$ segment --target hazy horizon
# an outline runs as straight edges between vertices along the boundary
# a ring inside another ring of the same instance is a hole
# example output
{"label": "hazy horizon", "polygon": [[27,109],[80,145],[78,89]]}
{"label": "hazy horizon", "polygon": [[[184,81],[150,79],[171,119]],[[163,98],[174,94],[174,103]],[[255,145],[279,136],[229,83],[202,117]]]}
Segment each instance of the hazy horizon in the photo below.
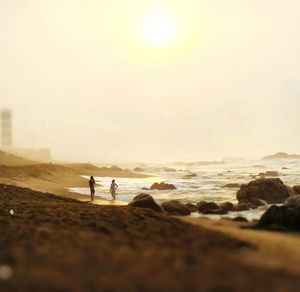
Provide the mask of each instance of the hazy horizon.
{"label": "hazy horizon", "polygon": [[140,0],[105,1],[87,0],[64,0],[42,1],[0,0],[0,109],[10,108],[13,112],[14,147],[51,148],[54,159],[62,160],[123,163],[127,162],[176,161],[188,159],[217,160],[224,157],[251,156],[260,157],[277,152],[300,153],[300,140],[298,134],[300,99],[300,41],[298,37],[300,32],[300,2],[295,0],[253,1],[223,0],[205,1],[188,0],[184,1],[164,0],[160,1]]}

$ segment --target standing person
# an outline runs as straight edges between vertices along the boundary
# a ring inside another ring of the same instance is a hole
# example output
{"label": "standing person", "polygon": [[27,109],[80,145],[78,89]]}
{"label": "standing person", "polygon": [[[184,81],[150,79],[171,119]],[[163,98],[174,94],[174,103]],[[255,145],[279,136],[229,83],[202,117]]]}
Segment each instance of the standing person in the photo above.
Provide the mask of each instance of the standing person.
{"label": "standing person", "polygon": [[113,179],[110,187],[110,191],[114,201],[116,198],[116,190],[118,187],[118,185],[116,184],[114,179]]}
{"label": "standing person", "polygon": [[95,180],[93,176],[91,176],[89,182],[90,191],[91,201],[95,200],[94,199],[95,189]]}

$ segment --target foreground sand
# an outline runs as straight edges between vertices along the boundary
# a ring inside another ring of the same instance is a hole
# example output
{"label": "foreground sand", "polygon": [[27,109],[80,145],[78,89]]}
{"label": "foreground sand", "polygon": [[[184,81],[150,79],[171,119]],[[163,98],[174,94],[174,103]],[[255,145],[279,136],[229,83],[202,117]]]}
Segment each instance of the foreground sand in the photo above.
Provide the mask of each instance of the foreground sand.
{"label": "foreground sand", "polygon": [[[261,261],[249,260],[265,253],[258,243],[248,237],[224,234],[219,229],[222,225],[201,224],[197,226],[182,221],[150,210],[125,207],[100,206],[6,185],[0,185],[0,266],[7,265],[12,268],[13,274],[10,279],[0,281],[0,291],[210,291],[299,291],[300,281],[298,270],[292,271],[287,265],[275,266],[264,265]],[[271,239],[267,244],[272,250],[273,244]],[[14,216],[9,213],[10,209],[14,209]],[[237,231],[236,227],[227,227]],[[267,260],[270,254],[266,254]]]}

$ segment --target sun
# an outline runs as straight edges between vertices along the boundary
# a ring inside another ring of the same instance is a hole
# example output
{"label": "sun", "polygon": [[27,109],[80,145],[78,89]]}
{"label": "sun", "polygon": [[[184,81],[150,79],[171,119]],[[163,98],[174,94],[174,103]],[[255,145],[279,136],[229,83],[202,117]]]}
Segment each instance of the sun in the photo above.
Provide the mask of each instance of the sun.
{"label": "sun", "polygon": [[173,41],[176,37],[178,30],[174,19],[167,12],[160,10],[156,10],[147,14],[144,18],[139,25],[138,31],[141,38],[147,43],[152,46],[164,46],[168,44]]}

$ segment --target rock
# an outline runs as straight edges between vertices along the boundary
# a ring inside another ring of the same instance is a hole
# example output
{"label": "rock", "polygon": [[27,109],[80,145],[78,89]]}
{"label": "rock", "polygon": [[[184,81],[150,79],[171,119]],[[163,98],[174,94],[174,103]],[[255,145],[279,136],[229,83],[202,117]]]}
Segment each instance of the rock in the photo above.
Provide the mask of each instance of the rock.
{"label": "rock", "polygon": [[172,190],[177,188],[172,184],[169,184],[162,182],[160,183],[155,183],[149,188],[152,190]]}
{"label": "rock", "polygon": [[220,208],[224,210],[229,211],[233,210],[234,206],[233,203],[229,202],[223,202],[225,203],[221,203],[219,206]]}
{"label": "rock", "polygon": [[280,206],[272,205],[262,216],[256,225],[257,228],[262,228],[283,229],[300,230],[300,207],[298,206]]}
{"label": "rock", "polygon": [[295,195],[287,199],[284,203],[285,206],[299,206],[300,208],[300,195]]}
{"label": "rock", "polygon": [[232,221],[243,222],[249,222],[247,219],[241,216],[239,216],[234,218],[233,217]]}
{"label": "rock", "polygon": [[176,172],[177,170],[173,168],[164,167],[166,168],[162,169],[166,172]]}
{"label": "rock", "polygon": [[300,159],[300,155],[294,154],[290,154],[282,152],[279,152],[272,155],[266,156],[262,159],[270,160],[275,159]]}
{"label": "rock", "polygon": [[198,210],[197,206],[193,204],[189,203],[185,204],[185,205],[190,211],[191,212],[197,212]]}
{"label": "rock", "polygon": [[280,174],[276,171],[266,171],[264,174],[263,172],[258,174],[259,177],[278,177],[279,175]]}
{"label": "rock", "polygon": [[241,185],[237,183],[230,183],[223,186],[225,188],[240,188]]}
{"label": "rock", "polygon": [[135,170],[133,171],[138,172],[144,172],[144,169],[140,167],[137,167],[133,169]]}
{"label": "rock", "polygon": [[190,179],[198,176],[197,175],[196,173],[191,173],[193,174],[188,174],[182,177],[184,178],[181,179]]}
{"label": "rock", "polygon": [[256,206],[258,207],[268,205],[268,202],[264,201],[266,200],[263,200],[256,198],[252,198],[251,200],[251,204]]}
{"label": "rock", "polygon": [[217,209],[207,209],[203,210],[203,212],[201,213],[205,214],[209,214],[220,215],[227,214],[228,212],[228,211],[224,209],[219,208]]}
{"label": "rock", "polygon": [[208,202],[202,201],[197,204],[198,210],[199,212],[203,212],[205,210],[210,210],[219,209],[219,207],[216,203],[212,202]]}
{"label": "rock", "polygon": [[284,167],[282,167],[282,170],[288,170],[290,168]]}
{"label": "rock", "polygon": [[161,205],[164,210],[168,213],[174,215],[181,215],[185,216],[186,215],[190,215],[191,211],[185,205],[181,203],[176,200],[173,200],[165,202]]}
{"label": "rock", "polygon": [[140,194],[135,197],[134,197],[132,202],[128,204],[128,206],[133,207],[146,208],[154,210],[160,212],[162,211],[161,207],[159,206],[149,194]]}
{"label": "rock", "polygon": [[297,185],[293,187],[293,189],[295,193],[296,194],[300,194],[300,185]]}
{"label": "rock", "polygon": [[234,205],[233,211],[237,211],[238,212],[242,211],[246,211],[250,209],[249,205],[245,203],[240,203],[242,204],[239,204],[235,206]]}
{"label": "rock", "polygon": [[237,199],[240,205],[241,202],[247,203],[251,203],[253,198],[261,199],[267,202],[272,204],[277,203],[283,203],[286,199],[294,194],[293,189],[283,184],[281,180],[277,178],[269,178],[267,179],[260,179],[252,181],[248,184],[243,184],[240,189],[237,193]]}

